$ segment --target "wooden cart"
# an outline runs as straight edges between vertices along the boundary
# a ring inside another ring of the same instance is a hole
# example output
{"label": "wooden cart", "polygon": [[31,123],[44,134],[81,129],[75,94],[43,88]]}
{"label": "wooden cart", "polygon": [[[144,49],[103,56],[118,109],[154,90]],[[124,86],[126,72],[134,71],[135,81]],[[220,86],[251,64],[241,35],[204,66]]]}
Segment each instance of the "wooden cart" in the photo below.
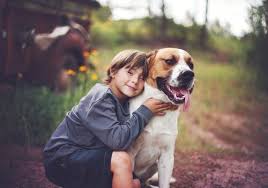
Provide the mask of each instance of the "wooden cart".
{"label": "wooden cart", "polygon": [[69,84],[70,71],[77,72],[85,70],[87,65],[83,56],[84,52],[89,50],[90,43],[89,38],[90,21],[89,16],[92,9],[100,7],[99,3],[93,0],[23,0],[0,0],[0,29],[1,33],[0,38],[0,81],[14,83],[18,79],[24,79],[32,83],[43,84],[58,90],[65,90]]}

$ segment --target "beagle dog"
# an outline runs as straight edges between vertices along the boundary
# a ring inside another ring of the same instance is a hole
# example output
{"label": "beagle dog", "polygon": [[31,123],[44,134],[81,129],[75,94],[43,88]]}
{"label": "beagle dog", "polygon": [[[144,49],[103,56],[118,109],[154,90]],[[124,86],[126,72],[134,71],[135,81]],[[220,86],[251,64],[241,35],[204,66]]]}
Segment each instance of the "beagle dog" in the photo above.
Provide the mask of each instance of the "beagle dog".
{"label": "beagle dog", "polygon": [[[144,90],[142,94],[130,100],[130,113],[134,112],[145,100],[152,97],[167,102],[171,102],[178,105],[181,105],[185,111],[189,106],[190,102],[190,94],[192,93],[194,85],[193,59],[188,52],[181,49],[173,48],[164,48],[147,53],[147,56],[149,75],[145,83]],[[142,184],[148,184],[148,180],[158,171],[158,184],[160,188],[167,188],[169,187],[173,169],[174,159],[175,143],[178,132],[177,128],[178,124],[177,122],[179,114],[179,110],[174,111],[167,111],[164,116],[156,116],[152,118],[144,130],[134,142],[128,150],[128,152],[132,158],[134,174],[141,180]]]}

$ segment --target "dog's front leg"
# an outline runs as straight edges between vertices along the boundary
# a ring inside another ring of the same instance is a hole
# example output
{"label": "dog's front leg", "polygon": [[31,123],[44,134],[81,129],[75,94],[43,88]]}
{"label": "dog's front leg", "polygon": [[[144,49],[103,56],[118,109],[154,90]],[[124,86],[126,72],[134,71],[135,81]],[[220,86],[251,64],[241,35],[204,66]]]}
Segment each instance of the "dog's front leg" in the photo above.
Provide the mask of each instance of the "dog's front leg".
{"label": "dog's front leg", "polygon": [[159,182],[159,187],[162,188],[169,188],[170,186],[170,181],[172,174],[174,162],[174,150],[172,149],[168,151],[162,153],[159,159],[158,164]]}

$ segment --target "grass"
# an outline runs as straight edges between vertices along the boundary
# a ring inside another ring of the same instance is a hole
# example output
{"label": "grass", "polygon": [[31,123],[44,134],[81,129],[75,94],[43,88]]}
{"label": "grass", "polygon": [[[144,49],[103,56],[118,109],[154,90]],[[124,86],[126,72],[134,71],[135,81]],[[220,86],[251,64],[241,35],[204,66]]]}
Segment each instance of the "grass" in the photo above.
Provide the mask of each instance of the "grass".
{"label": "grass", "polygon": [[[196,79],[194,91],[192,95],[192,104],[189,112],[183,113],[179,124],[181,132],[178,138],[178,146],[179,150],[189,151],[190,150],[202,150],[214,152],[220,150],[209,143],[204,143],[198,136],[194,135],[190,127],[189,123],[193,124],[206,131],[212,130],[227,138],[232,138],[241,133],[234,133],[232,127],[234,125],[222,125],[217,120],[213,119],[213,115],[217,114],[240,114],[240,117],[247,117],[256,114],[252,111],[262,108],[264,109],[268,107],[267,93],[259,90],[256,84],[257,82],[257,75],[253,72],[245,67],[233,64],[223,64],[219,62],[211,62],[209,57],[197,52],[193,55],[196,61],[195,67]],[[256,125],[251,123],[249,129],[253,130]],[[240,125],[248,128],[247,123]],[[232,123],[236,122],[228,122]]]}
{"label": "grass", "polygon": [[[179,123],[178,149],[185,151],[197,150],[212,151],[219,151],[213,145],[202,141],[199,137],[194,135],[189,127],[189,116],[193,119],[194,124],[202,128],[207,129],[207,115],[211,113],[245,113],[253,109],[260,104],[264,106],[268,103],[266,93],[257,90],[255,86],[256,76],[249,70],[244,67],[233,64],[223,64],[216,61],[212,61],[211,54],[205,54],[200,51],[193,51],[192,55],[195,60],[195,65],[196,81],[194,91],[192,95],[192,104],[189,112],[182,113]],[[0,134],[0,142],[17,143],[28,145],[41,145],[45,143],[54,129],[63,118],[66,112],[71,109],[96,81],[89,80],[85,83],[81,83],[77,89],[73,92],[69,91],[63,94],[56,94],[44,87],[32,87],[25,84],[17,85],[15,92],[7,93],[0,98],[0,117],[1,121]],[[115,54],[124,49],[130,48],[139,49],[145,51],[150,51],[149,48],[139,46],[130,44],[113,48],[99,48],[92,62],[96,65],[98,74],[103,78],[106,73],[106,69]]]}
{"label": "grass", "polygon": [[106,75],[106,71],[113,57],[119,52],[126,49],[135,49],[147,52],[147,51],[151,51],[144,47],[140,46],[130,43],[129,44],[125,44],[120,46],[117,46],[112,48],[106,47],[108,48],[102,47],[97,48],[98,53],[95,58],[95,61],[97,61],[97,71],[101,77],[104,77]]}
{"label": "grass", "polygon": [[[228,113],[241,114],[247,116],[253,110],[261,105],[264,109],[268,104],[267,97],[267,93],[258,90],[256,85],[257,79],[257,75],[253,72],[240,64],[228,63],[223,63],[214,59],[213,54],[195,50],[192,53],[190,49],[186,49],[191,52],[195,62],[196,83],[192,97],[192,104],[189,112],[182,113],[179,123],[179,136],[177,141],[178,149],[183,151],[200,150],[212,152],[217,152],[222,151],[212,144],[205,142],[197,136],[193,134],[191,129],[189,127],[189,123],[193,123],[197,126],[205,130],[212,129],[217,129],[218,132],[223,132],[221,125],[217,127],[217,122],[211,122],[215,125],[208,125],[208,118],[209,114],[230,114]],[[118,48],[114,48],[113,50],[100,48],[99,52],[100,56],[99,58],[101,62],[105,62],[106,67],[109,63],[110,59],[120,50],[128,48],[134,48],[146,51],[151,51],[147,48],[133,45],[126,45]],[[188,122],[190,116],[192,121]]]}
{"label": "grass", "polygon": [[52,132],[63,118],[66,112],[70,110],[72,106],[76,104],[83,95],[85,95],[88,90],[95,82],[90,80],[87,83],[81,84],[76,88],[74,92],[70,90],[65,93],[59,94],[53,92],[45,87],[33,87],[23,82],[18,82],[14,90],[1,94],[0,104],[0,117],[1,121],[0,134],[0,143],[15,143],[23,145],[43,145],[47,140]]}
{"label": "grass", "polygon": [[197,74],[196,88],[194,94],[194,100],[198,103],[198,106],[202,105],[202,108],[206,108],[210,111],[216,110],[221,111],[230,111],[239,112],[247,110],[256,104],[264,100],[266,94],[261,91],[259,91],[255,84],[257,82],[256,77],[252,71],[247,69],[244,67],[231,64],[209,63],[200,59],[199,63],[196,67],[196,76]]}

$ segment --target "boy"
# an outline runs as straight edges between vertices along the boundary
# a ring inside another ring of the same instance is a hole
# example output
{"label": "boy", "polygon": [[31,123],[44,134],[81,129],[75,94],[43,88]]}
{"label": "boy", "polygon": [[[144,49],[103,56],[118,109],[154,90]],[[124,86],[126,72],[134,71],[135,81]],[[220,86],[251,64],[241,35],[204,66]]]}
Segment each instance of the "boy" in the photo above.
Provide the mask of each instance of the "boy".
{"label": "boy", "polygon": [[126,50],[119,53],[113,58],[112,63],[107,73],[106,85],[102,84],[97,84],[90,90],[88,94],[81,99],[78,105],[74,106],[71,111],[67,113],[64,119],[57,128],[44,148],[44,164],[47,176],[49,180],[58,185],[68,188],[107,188],[111,187],[116,188],[140,187],[140,180],[133,180],[132,173],[131,159],[128,154],[124,152],[137,137],[139,135],[153,115],[164,115],[164,111],[175,108],[169,103],[164,103],[155,99],[149,99],[134,112],[130,118],[128,101],[131,97],[135,97],[143,91],[144,82],[148,73],[145,53],[135,50]]}

